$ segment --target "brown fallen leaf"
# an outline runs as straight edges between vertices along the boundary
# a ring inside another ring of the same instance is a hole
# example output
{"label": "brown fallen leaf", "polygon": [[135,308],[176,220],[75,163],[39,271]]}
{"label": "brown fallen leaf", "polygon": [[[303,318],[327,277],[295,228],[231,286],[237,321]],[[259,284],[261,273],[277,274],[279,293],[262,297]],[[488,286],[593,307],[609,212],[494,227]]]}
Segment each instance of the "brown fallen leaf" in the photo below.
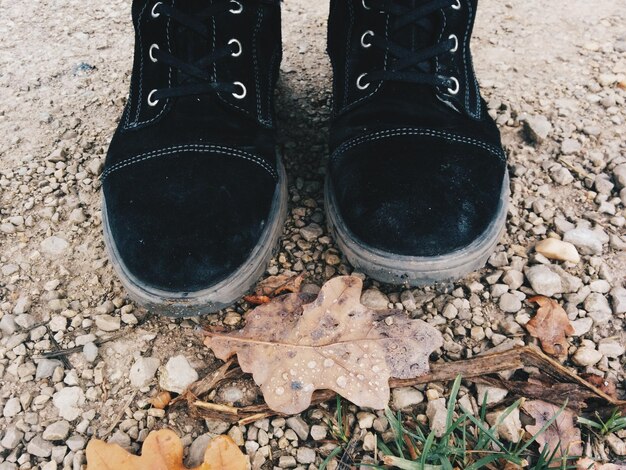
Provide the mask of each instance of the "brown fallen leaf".
{"label": "brown fallen leaf", "polygon": [[585,380],[600,390],[613,398],[617,399],[617,387],[614,381],[610,379],[606,379],[598,375],[591,373],[585,373],[581,374],[581,378]]}
{"label": "brown fallen leaf", "polygon": [[154,408],[159,409],[165,409],[169,405],[172,400],[172,397],[170,393],[166,391],[160,391],[157,395],[153,397],[148,401]]}
{"label": "brown fallen leaf", "polygon": [[295,294],[284,295],[267,304],[258,307],[246,315],[246,327],[230,334],[208,333],[205,344],[212,349],[218,358],[225,360],[236,354],[242,371],[253,374],[254,381],[260,386],[267,404],[272,410],[286,414],[298,414],[310,405],[313,392],[320,389],[328,389],[340,394],[358,406],[379,409],[387,407],[390,394],[389,381],[391,377],[405,379],[413,378],[427,373],[429,369],[428,356],[444,342],[438,330],[420,320],[412,320],[398,311],[373,311],[360,304],[362,281],[355,277],[338,277],[326,282],[314,303],[307,303],[311,296]]}
{"label": "brown fallen leaf", "polygon": [[[564,456],[581,456],[583,452],[582,445],[582,439],[580,431],[574,424],[575,414],[567,408],[559,413],[560,409],[558,406],[539,400],[529,400],[522,403],[522,410],[535,419],[535,424],[525,426],[526,431],[535,436],[541,452],[547,447],[549,456],[556,450],[553,459],[558,459]],[[542,427],[558,413],[558,417],[543,433],[539,433]]]}
{"label": "brown fallen leaf", "polygon": [[[109,444],[97,439],[92,439],[86,448],[87,470],[187,470],[183,463],[183,445],[177,434],[170,430],[152,431],[143,443],[141,456],[132,455],[121,447],[115,444]],[[250,466],[248,460],[233,441],[227,436],[218,436],[210,441],[205,452],[203,464],[190,470],[248,470]]]}
{"label": "brown fallen leaf", "polygon": [[259,282],[255,290],[256,295],[274,297],[284,293],[296,293],[300,292],[301,285],[304,279],[304,273],[297,275],[288,275],[284,274],[275,276],[271,276]]}
{"label": "brown fallen leaf", "polygon": [[255,295],[247,295],[249,296],[244,296],[244,300],[249,303],[253,305],[262,305],[271,302],[271,298],[269,296],[261,295],[263,296]]}
{"label": "brown fallen leaf", "polygon": [[245,301],[254,305],[262,305],[270,302],[272,298],[287,292],[296,293],[300,292],[300,288],[304,277],[304,272],[299,275],[288,275],[284,274],[275,276],[271,276],[261,281],[256,287],[254,295],[244,296]]}
{"label": "brown fallen leaf", "polygon": [[539,308],[536,315],[527,323],[525,327],[532,336],[540,340],[542,349],[548,354],[558,357],[564,357],[567,355],[568,347],[566,336],[574,334],[574,329],[570,322],[564,309],[555,301],[546,297],[540,296],[529,298],[529,302],[539,304]]}

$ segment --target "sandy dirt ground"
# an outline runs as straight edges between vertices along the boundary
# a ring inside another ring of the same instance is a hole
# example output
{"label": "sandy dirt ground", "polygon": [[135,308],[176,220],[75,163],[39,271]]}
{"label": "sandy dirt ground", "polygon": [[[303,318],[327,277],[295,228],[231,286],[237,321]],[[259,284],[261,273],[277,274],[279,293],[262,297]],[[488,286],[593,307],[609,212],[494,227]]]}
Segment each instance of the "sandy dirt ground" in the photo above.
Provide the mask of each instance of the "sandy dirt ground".
{"label": "sandy dirt ground", "polygon": [[[324,439],[298,437],[284,420],[239,428],[195,419],[180,412],[160,413],[145,410],[146,399],[157,391],[159,372],[147,387],[137,390],[129,382],[130,367],[138,357],[154,356],[163,364],[181,353],[201,376],[215,367],[215,359],[203,345],[198,328],[209,325],[240,326],[246,303],[204,318],[179,320],[154,317],[129,301],[106,258],[101,233],[99,176],[109,141],[126,100],[133,42],[129,0],[90,2],[79,0],[0,1],[0,327],[0,469],[79,468],[84,461],[84,443],[92,436],[104,437],[136,450],[150,428],[170,427],[179,432],[186,445],[209,433],[230,432],[248,453],[256,469],[286,465],[318,465],[329,451]],[[560,285],[552,295],[563,303],[577,330],[572,338],[569,365],[581,372],[593,372],[623,384],[625,356],[626,186],[626,2],[609,0],[557,2],[481,0],[473,47],[478,76],[491,112],[501,129],[512,173],[512,201],[506,235],[487,268],[454,284],[421,289],[386,286],[364,279],[371,300],[402,309],[439,327],[446,341],[438,356],[447,360],[469,357],[504,342],[531,342],[522,328],[535,310],[525,300],[556,277]],[[325,53],[327,1],[284,0],[284,57],[278,93],[279,128],[290,180],[290,215],[280,249],[267,273],[307,271],[307,289],[313,290],[332,276],[353,272],[327,231],[323,207],[323,188],[332,73]],[[536,242],[550,236],[574,240],[582,259],[578,264],[553,262],[532,251]],[[77,348],[66,364],[40,359],[41,354],[56,348]],[[313,223],[322,227],[323,234],[310,243],[299,232]],[[303,426],[325,426],[317,409],[303,414]],[[50,439],[49,426],[69,423],[68,431]],[[548,279],[536,279],[530,267],[548,265]],[[528,137],[528,128],[546,135],[539,144]],[[118,334],[119,339],[98,345],[99,339]],[[364,432],[374,432],[365,420]]]}

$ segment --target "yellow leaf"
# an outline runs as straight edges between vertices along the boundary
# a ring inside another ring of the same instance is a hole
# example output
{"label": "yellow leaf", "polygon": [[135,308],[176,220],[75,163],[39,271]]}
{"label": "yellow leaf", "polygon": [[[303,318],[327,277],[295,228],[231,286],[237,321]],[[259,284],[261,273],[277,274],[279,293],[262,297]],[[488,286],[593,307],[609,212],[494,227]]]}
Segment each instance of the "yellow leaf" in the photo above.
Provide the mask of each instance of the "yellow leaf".
{"label": "yellow leaf", "polygon": [[[161,430],[150,433],[143,444],[141,456],[134,456],[116,444],[109,444],[97,439],[92,439],[87,446],[87,470],[187,470],[183,463],[183,446],[177,435],[172,430]],[[219,436],[210,441],[204,456],[204,461],[200,466],[188,470],[249,470],[249,461],[241,452],[235,443],[228,436]]]}

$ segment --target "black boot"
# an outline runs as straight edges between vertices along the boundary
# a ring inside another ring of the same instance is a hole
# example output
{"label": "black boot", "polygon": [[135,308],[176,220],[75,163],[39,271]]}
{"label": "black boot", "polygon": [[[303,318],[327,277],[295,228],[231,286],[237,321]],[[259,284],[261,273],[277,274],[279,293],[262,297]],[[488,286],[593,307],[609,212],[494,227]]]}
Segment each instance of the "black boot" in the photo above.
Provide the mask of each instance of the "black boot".
{"label": "black boot", "polygon": [[130,295],[141,304],[165,314],[184,316],[216,311],[236,301],[262,274],[282,231],[286,207],[286,184],[284,170],[276,151],[274,129],[273,92],[281,58],[280,17],[279,0],[134,0],[132,10],[136,34],[135,56],[129,99],[109,150],[103,175],[103,220],[106,244],[113,264]]}
{"label": "black boot", "polygon": [[329,24],[329,52],[334,70],[334,113],[331,129],[329,175],[327,180],[326,201],[329,222],[344,253],[353,265],[378,280],[391,283],[417,285],[456,279],[483,266],[499,240],[506,221],[508,190],[506,159],[495,124],[488,114],[474,75],[470,50],[470,41],[478,0],[332,0]]}

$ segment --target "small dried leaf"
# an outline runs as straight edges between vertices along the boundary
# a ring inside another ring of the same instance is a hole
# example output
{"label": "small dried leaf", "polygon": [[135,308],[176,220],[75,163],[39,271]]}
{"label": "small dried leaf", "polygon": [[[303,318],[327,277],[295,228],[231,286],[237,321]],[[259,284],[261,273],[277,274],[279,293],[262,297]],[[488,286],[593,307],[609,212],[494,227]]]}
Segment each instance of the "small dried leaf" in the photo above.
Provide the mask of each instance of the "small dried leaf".
{"label": "small dried leaf", "polygon": [[162,391],[148,401],[154,408],[159,409],[164,409],[168,406],[172,399],[171,394],[166,391]]}
{"label": "small dried leaf", "polygon": [[537,296],[529,299],[529,302],[536,303],[540,306],[535,316],[527,323],[525,327],[532,336],[540,340],[542,349],[548,354],[558,357],[563,357],[567,356],[568,346],[566,335],[572,335],[575,331],[562,307],[554,300],[541,296]]}
{"label": "small dried leaf", "polygon": [[[92,439],[89,443],[86,450],[87,464],[87,470],[187,470],[183,463],[183,446],[181,441],[173,431],[168,430],[152,431],[143,443],[141,456],[134,456],[116,444],[109,444],[97,439]],[[205,454],[203,464],[190,470],[248,470],[250,466],[248,460],[233,441],[228,436],[219,436],[210,441]]]}
{"label": "small dried leaf", "polygon": [[249,303],[253,305],[262,305],[270,302],[271,298],[267,296],[250,295],[248,296],[244,296],[244,300]]}
{"label": "small dried leaf", "polygon": [[256,296],[264,296],[275,297],[283,293],[296,293],[300,292],[300,288],[304,278],[304,273],[300,273],[302,274],[293,276],[284,274],[275,276],[271,276],[259,283],[255,290]]}
{"label": "small dried leaf", "polygon": [[536,440],[540,447],[540,453],[547,447],[550,455],[556,450],[554,458],[557,459],[563,456],[579,456],[583,454],[582,441],[580,430],[575,425],[573,412],[567,409],[563,410],[552,424],[543,433],[539,433],[542,427],[556,415],[560,412],[560,408],[555,405],[539,400],[531,400],[523,402],[522,409],[535,420],[535,425],[526,425],[525,429],[532,435],[537,435]]}
{"label": "small dried leaf", "polygon": [[382,409],[389,403],[389,378],[414,378],[429,372],[428,356],[444,342],[438,330],[420,320],[412,320],[397,311],[373,311],[360,304],[362,281],[355,277],[336,277],[325,284],[314,302],[305,304],[309,296],[294,294],[285,295],[255,309],[246,315],[246,325],[242,330],[228,334],[208,333],[205,344],[212,349],[218,358],[225,360],[236,354],[242,371],[253,374],[254,381],[260,386],[267,404],[272,410],[287,414],[298,414],[310,405],[313,392],[320,389],[333,390],[359,406]]}
{"label": "small dried leaf", "polygon": [[606,379],[598,375],[590,373],[583,373],[580,378],[582,378],[597,388],[611,397],[617,399],[617,388],[614,380]]}

